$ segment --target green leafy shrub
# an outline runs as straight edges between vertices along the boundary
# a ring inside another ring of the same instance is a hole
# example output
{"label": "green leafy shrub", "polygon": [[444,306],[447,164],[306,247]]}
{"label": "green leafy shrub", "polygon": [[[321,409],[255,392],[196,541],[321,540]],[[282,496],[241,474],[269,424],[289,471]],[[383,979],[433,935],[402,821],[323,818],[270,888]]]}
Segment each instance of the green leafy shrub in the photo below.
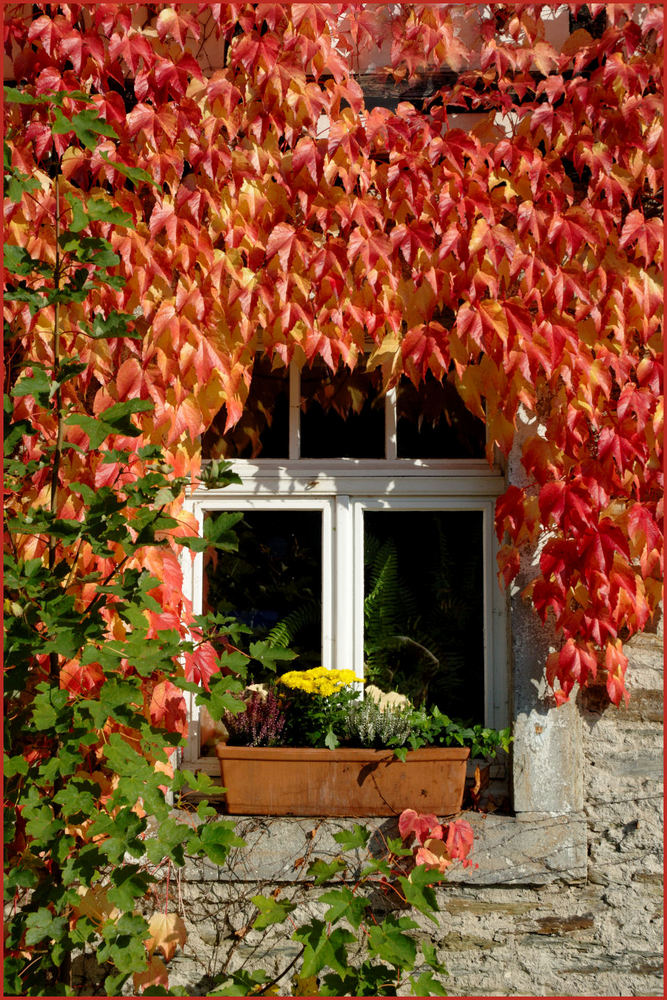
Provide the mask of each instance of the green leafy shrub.
{"label": "green leafy shrub", "polygon": [[[448,995],[440,978],[448,973],[437,955],[436,948],[407,910],[416,909],[437,927],[439,906],[433,886],[445,880],[445,870],[458,861],[465,866],[472,864],[468,856],[474,842],[471,827],[462,819],[442,826],[434,815],[423,815],[410,808],[398,817],[399,836],[378,843],[367,828],[359,824],[333,835],[342,852],[329,860],[317,859],[308,866],[307,874],[313,897],[307,901],[318,904],[324,913],[294,927],[291,937],[301,945],[298,955],[273,978],[262,970],[248,971],[244,969],[222,975],[210,996],[246,996],[272,993],[290,972],[294,995],[372,997],[407,995],[417,996]],[[251,898],[258,911],[252,927],[268,933],[277,926],[295,922],[296,902],[274,895]]]}

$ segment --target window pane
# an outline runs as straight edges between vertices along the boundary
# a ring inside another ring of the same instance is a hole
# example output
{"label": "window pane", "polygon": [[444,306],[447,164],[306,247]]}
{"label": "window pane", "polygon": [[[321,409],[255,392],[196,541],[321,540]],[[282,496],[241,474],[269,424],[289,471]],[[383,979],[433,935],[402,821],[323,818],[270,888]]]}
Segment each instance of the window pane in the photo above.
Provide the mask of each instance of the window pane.
{"label": "window pane", "polygon": [[367,511],[364,516],[365,548],[364,654],[366,678],[384,690],[396,690],[409,696],[415,704],[437,705],[445,714],[484,723],[482,512]]}
{"label": "window pane", "polygon": [[335,374],[322,362],[317,362],[301,372],[301,456],[305,458],[384,458],[384,397],[380,395],[381,385],[381,372],[379,368],[369,373],[360,367],[351,372],[343,367]]}
{"label": "window pane", "polygon": [[236,426],[225,434],[224,429],[227,416],[226,406],[222,407],[202,439],[202,457],[207,458],[287,458],[289,443],[288,419],[289,399],[289,376],[286,366],[272,367],[272,360],[264,354],[258,354],[255,359],[250,389],[243,413]]}
{"label": "window pane", "polygon": [[466,408],[454,386],[448,381],[441,383],[428,372],[425,381],[418,389],[405,375],[400,381],[397,393],[397,448],[399,457],[410,458],[483,458],[485,453],[485,424]]}
{"label": "window pane", "polygon": [[[246,511],[236,528],[239,543],[238,552],[210,551],[205,557],[204,610],[232,615],[252,630],[244,643],[245,649],[251,641],[269,638],[277,645],[289,646],[299,657],[284,669],[305,669],[321,664],[321,643],[322,593],[321,582],[322,516],[319,511]],[[272,674],[262,675],[258,673],[250,679],[256,682],[272,679]]]}

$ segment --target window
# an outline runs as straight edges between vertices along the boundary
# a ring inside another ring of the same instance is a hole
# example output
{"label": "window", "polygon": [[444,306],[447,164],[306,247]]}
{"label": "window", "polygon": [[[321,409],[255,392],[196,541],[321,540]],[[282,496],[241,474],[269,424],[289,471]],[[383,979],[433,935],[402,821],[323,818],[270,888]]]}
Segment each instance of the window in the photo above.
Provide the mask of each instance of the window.
{"label": "window", "polygon": [[[203,441],[204,457],[230,457],[243,482],[218,490],[202,490],[187,501],[200,522],[223,511],[241,512],[238,553],[201,554],[184,562],[187,589],[197,614],[209,608],[235,613],[259,639],[268,635],[299,652],[292,666],[352,668],[383,686],[399,686],[418,700],[425,697],[449,713],[500,727],[508,722],[505,599],[496,580],[494,502],[504,489],[504,476],[484,459],[484,426],[465,409],[452,385],[428,377],[418,391],[407,379],[383,395],[379,369],[332,372],[322,364],[288,371],[258,354],[246,414],[229,435],[224,433],[224,412]],[[197,708],[193,705],[187,760],[202,763]]]}

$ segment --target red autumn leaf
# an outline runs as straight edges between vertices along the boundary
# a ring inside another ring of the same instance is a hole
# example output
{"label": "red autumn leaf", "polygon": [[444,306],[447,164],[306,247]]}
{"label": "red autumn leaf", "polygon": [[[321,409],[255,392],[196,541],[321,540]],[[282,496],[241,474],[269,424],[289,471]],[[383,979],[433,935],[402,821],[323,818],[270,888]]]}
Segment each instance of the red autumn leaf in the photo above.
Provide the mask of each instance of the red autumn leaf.
{"label": "red autumn leaf", "polygon": [[73,31],[63,37],[60,43],[60,54],[71,61],[76,73],[80,73],[85,58],[90,58],[98,62],[102,62],[104,58],[104,47],[102,39],[90,31],[82,35],[79,31]]}
{"label": "red autumn leaf", "polygon": [[388,267],[391,249],[390,241],[383,232],[375,233],[355,227],[350,234],[348,240],[348,256],[351,265],[360,257],[369,271],[374,269],[380,260]]}
{"label": "red autumn leaf", "polygon": [[497,561],[499,569],[499,581],[501,577],[505,587],[508,588],[520,571],[521,565],[520,555],[517,549],[510,546],[505,546],[498,551],[497,557]]}
{"label": "red autumn leaf", "polygon": [[181,7],[176,8],[172,7],[163,8],[158,15],[156,26],[158,36],[162,42],[168,37],[173,37],[183,48],[189,32],[196,42],[201,36],[201,28],[196,19]]}
{"label": "red autumn leaf", "polygon": [[303,138],[298,141],[292,153],[292,170],[295,177],[303,168],[314,183],[318,183],[322,170],[323,157],[319,151],[317,145],[312,139]]}
{"label": "red autumn leaf", "polygon": [[280,223],[272,229],[267,242],[266,253],[267,261],[277,254],[279,258],[282,269],[286,271],[294,251],[294,246],[296,238],[296,232],[293,226],[287,223]]}
{"label": "red autumn leaf", "polygon": [[597,657],[590,644],[583,645],[569,638],[557,654],[552,654],[549,658],[547,668],[547,679],[551,685],[557,676],[567,694],[571,689],[571,682],[576,682],[581,685],[585,684],[589,676],[595,678],[597,674]]}
{"label": "red autumn leaf", "polygon": [[136,74],[141,63],[146,68],[152,68],[156,57],[150,42],[141,32],[132,29],[111,36],[109,46],[109,57],[114,60],[121,56],[132,73]]}
{"label": "red autumn leaf", "polygon": [[628,664],[628,660],[622,649],[622,644],[620,639],[607,644],[605,652],[605,668],[607,673],[606,684],[610,700],[616,705],[620,705],[622,698],[627,703],[629,696],[625,686],[625,676]]}
{"label": "red autumn leaf", "polygon": [[171,243],[175,243],[177,236],[177,218],[173,204],[165,199],[164,201],[157,200],[150,218],[150,233],[152,238],[154,238],[165,229],[168,238]]}
{"label": "red autumn leaf", "polygon": [[474,839],[473,829],[467,821],[463,820],[456,820],[447,825],[447,833],[445,843],[451,859],[465,860],[473,847]]}
{"label": "red autumn leaf", "polygon": [[631,549],[634,556],[639,556],[642,575],[646,578],[652,575],[660,576],[662,572],[663,560],[663,538],[662,533],[654,516],[644,505],[637,503],[630,508],[628,515],[628,531]]}
{"label": "red autumn leaf", "polygon": [[187,680],[202,684],[206,690],[209,690],[209,683],[212,676],[220,671],[220,666],[215,649],[209,642],[203,642],[198,645],[192,653],[186,653],[184,657],[185,675]]}
{"label": "red autumn leaf", "polygon": [[622,228],[619,243],[621,247],[626,247],[637,241],[637,248],[647,263],[653,260],[657,248],[661,246],[663,241],[663,226],[661,220],[653,218],[647,220],[641,212],[634,210],[628,215]]}
{"label": "red autumn leaf", "polygon": [[565,215],[555,211],[547,233],[547,238],[551,243],[560,240],[562,246],[569,257],[575,255],[583,245],[587,244],[594,247],[600,243],[600,230],[581,210],[574,208]]}
{"label": "red autumn leaf", "polygon": [[179,733],[183,736],[187,735],[188,726],[187,719],[187,712],[183,692],[172,683],[165,680],[157,684],[152,692],[149,711],[151,724],[175,733]]}
{"label": "red autumn leaf", "polygon": [[96,698],[105,679],[103,669],[99,664],[93,663],[82,665],[78,659],[73,659],[63,664],[60,669],[60,686],[74,694],[89,698]]}
{"label": "red autumn leaf", "polygon": [[442,830],[437,817],[433,814],[421,814],[412,809],[406,809],[400,814],[398,822],[399,833],[402,839],[406,840],[413,833],[419,843],[423,844],[430,837],[442,838]]}
{"label": "red autumn leaf", "polygon": [[229,58],[232,66],[242,65],[248,74],[252,75],[254,70],[261,66],[264,71],[271,71],[275,65],[279,51],[279,42],[276,36],[271,34],[260,36],[254,31],[237,39],[231,49]]}
{"label": "red autumn leaf", "polygon": [[119,367],[116,383],[118,390],[119,400],[132,399],[141,397],[141,390],[143,382],[143,370],[139,361],[135,358],[129,358]]}
{"label": "red autumn leaf", "polygon": [[53,56],[57,44],[64,35],[71,30],[69,22],[61,15],[57,15],[53,18],[47,15],[42,15],[32,22],[28,30],[28,42],[40,42],[48,56]]}
{"label": "red autumn leaf", "polygon": [[449,368],[450,357],[449,356],[447,332],[442,325],[436,322],[432,322],[422,326],[410,329],[405,335],[402,346],[402,353],[405,361],[409,360],[423,379],[429,369],[433,370],[434,362],[439,373],[446,372]]}
{"label": "red autumn leaf", "polygon": [[432,227],[425,223],[418,223],[410,226],[399,224],[394,227],[390,234],[390,239],[393,249],[398,248],[408,264],[412,264],[420,248],[424,249],[428,254],[432,253],[434,242],[434,235]]}

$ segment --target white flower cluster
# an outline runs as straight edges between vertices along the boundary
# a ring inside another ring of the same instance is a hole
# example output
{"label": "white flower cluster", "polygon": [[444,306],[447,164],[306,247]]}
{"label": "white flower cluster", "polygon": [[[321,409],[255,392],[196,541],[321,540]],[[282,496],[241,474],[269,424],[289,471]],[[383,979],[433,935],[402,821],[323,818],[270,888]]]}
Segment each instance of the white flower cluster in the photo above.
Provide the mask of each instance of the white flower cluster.
{"label": "white flower cluster", "polygon": [[[350,704],[345,722],[346,734],[353,745],[364,747],[377,747],[404,746],[411,733],[410,713],[411,707],[409,700],[395,692],[386,694],[371,686],[365,690],[367,697],[362,701],[357,701]],[[384,701],[376,697],[375,692],[383,696]]]}

